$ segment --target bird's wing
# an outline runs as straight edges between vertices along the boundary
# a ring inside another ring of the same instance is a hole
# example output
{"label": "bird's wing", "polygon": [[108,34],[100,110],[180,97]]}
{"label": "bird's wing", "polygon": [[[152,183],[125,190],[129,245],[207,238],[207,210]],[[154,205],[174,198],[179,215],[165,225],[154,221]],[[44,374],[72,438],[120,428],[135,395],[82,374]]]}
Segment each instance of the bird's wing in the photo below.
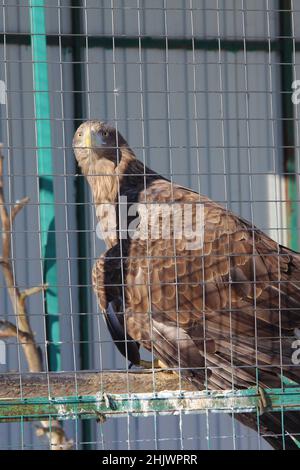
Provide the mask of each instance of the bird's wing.
{"label": "bird's wing", "polygon": [[[139,203],[166,203],[191,204],[194,224],[196,204],[201,204],[204,212],[204,230],[203,247],[190,250],[191,239],[171,237],[171,239],[143,237],[123,241],[122,249],[117,245],[96,262],[93,272],[93,283],[101,308],[105,313],[109,302],[124,296],[126,305],[122,322],[127,335],[150,351],[169,367],[178,371],[181,377],[190,380],[200,389],[207,387],[214,389],[245,388],[255,384],[266,387],[280,387],[282,374],[299,384],[300,378],[299,366],[294,366],[291,362],[294,331],[299,325],[300,285],[300,259],[299,255],[279,245],[247,222],[209,200],[183,188],[160,180],[154,182],[139,196]],[[299,435],[300,412],[287,412],[282,415],[278,413],[264,413],[259,420],[259,430],[274,448],[297,449],[294,437]],[[257,430],[258,424],[257,415],[237,414],[237,419],[247,426]],[[145,230],[152,230],[151,222]]]}
{"label": "bird's wing", "polygon": [[126,326],[124,312],[122,284],[122,269],[119,245],[115,245],[104,253],[95,263],[92,272],[92,284],[97,297],[99,306],[103,314],[110,334],[116,346],[122,355],[128,359],[132,364],[139,364],[140,360],[139,350],[139,346],[126,330]]}
{"label": "bird's wing", "polygon": [[[202,249],[190,250],[188,240],[184,238],[159,239],[133,240],[128,246],[128,257],[126,261],[126,297],[127,303],[126,318],[127,330],[134,339],[158,356],[167,366],[179,372],[179,377],[188,379],[200,389],[207,387],[213,389],[245,388],[254,385],[266,387],[281,387],[283,376],[300,383],[300,366],[292,363],[294,332],[299,325],[300,285],[300,255],[281,246],[242,219],[209,200],[187,190],[163,181],[155,181],[139,199],[143,202],[174,202],[193,205],[193,215],[198,202],[204,206],[204,236]],[[275,449],[299,449],[300,412],[275,413],[265,412],[258,420],[256,414],[237,414],[236,418],[245,425],[258,431]]]}
{"label": "bird's wing", "polygon": [[[126,319],[128,332],[137,341],[156,354],[170,367],[178,367],[197,377],[200,384],[205,379],[212,388],[245,387],[257,383],[257,364],[259,368],[259,384],[269,386],[280,386],[279,374],[283,372],[292,379],[299,378],[299,371],[291,363],[294,329],[299,325],[300,285],[300,256],[279,245],[257,229],[217,204],[192,192],[163,180],[152,183],[140,196],[140,203],[155,204],[168,202],[192,206],[193,223],[196,224],[196,206],[202,205],[204,213],[204,232],[203,247],[195,249],[189,249],[191,240],[184,237],[177,239],[172,232],[170,239],[156,238],[138,239],[128,242],[126,265]],[[149,232],[152,228],[150,218],[147,227]]]}

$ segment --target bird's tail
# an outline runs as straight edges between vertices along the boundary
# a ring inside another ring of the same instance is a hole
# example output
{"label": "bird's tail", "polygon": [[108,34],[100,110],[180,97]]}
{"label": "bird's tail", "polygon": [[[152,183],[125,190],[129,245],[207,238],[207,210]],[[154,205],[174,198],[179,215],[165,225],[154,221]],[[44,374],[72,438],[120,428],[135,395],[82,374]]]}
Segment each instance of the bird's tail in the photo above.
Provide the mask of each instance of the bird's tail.
{"label": "bird's tail", "polygon": [[[238,413],[234,413],[234,418],[239,422],[257,432],[259,436],[266,440],[275,450],[300,450],[300,411],[266,411],[259,415],[258,412]],[[201,387],[201,376],[200,378],[197,373],[190,377],[186,378],[197,387]],[[211,384],[210,388],[223,390],[231,388],[229,385],[225,386],[223,382]],[[282,383],[282,378],[278,377],[276,378]],[[279,386],[278,383],[274,383],[275,388]],[[291,375],[287,369],[287,375]],[[292,376],[288,380],[293,381]]]}
{"label": "bird's tail", "polygon": [[276,450],[300,450],[300,411],[290,411],[288,412],[267,412],[259,416],[254,413],[239,413],[235,414],[235,417],[238,421],[256,431],[262,437]]}

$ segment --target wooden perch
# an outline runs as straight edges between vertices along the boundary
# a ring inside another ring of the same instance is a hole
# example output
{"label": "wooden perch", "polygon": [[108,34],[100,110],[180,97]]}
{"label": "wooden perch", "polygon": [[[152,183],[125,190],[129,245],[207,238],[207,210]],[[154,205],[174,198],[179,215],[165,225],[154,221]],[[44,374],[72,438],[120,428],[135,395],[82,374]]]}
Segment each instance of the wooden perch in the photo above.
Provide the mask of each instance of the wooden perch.
{"label": "wooden perch", "polygon": [[153,373],[152,371],[146,372],[131,370],[130,371],[84,372],[86,371],[63,373],[56,372],[54,373],[16,374],[12,373],[4,374],[0,374],[0,399],[13,399],[43,397],[55,397],[89,395],[93,395],[99,392],[115,394],[138,393],[146,393],[164,391],[177,391],[180,389],[187,391],[197,390],[192,385],[186,382],[182,383],[180,388],[179,377],[174,373],[159,371]]}
{"label": "wooden perch", "polygon": [[[16,216],[26,205],[29,201],[28,196],[18,200],[9,212],[6,207],[4,191],[3,164],[2,144],[0,144],[0,213],[2,244],[2,255],[0,259],[0,266],[2,270],[8,293],[10,297],[16,320],[16,326],[4,320],[0,320],[0,339],[16,337],[22,347],[28,366],[29,372],[41,372],[43,369],[42,357],[31,327],[26,304],[26,299],[30,296],[47,289],[46,285],[29,288],[22,291],[17,287],[12,264],[11,241],[12,226]],[[53,428],[49,431],[49,425],[48,421],[42,421],[41,423],[49,440],[51,449],[55,450],[68,449],[72,446],[72,442],[67,439],[62,428],[58,422],[52,423]]]}
{"label": "wooden perch", "polygon": [[[179,378],[176,374],[164,371],[129,371],[84,372],[25,374],[0,374],[0,422],[51,419],[51,426],[52,432],[55,419],[65,420],[87,418],[95,419],[102,423],[108,417],[128,415],[128,414],[145,416],[154,413],[202,412],[213,411],[232,413],[261,413],[263,407],[264,411],[280,412],[293,410],[300,411],[300,387],[292,386],[286,388],[262,389],[255,387],[238,390],[219,390],[201,391],[195,390],[189,383],[179,383]],[[43,427],[38,429],[39,435],[47,434],[50,428]],[[61,432],[62,428],[55,428],[58,437]]]}

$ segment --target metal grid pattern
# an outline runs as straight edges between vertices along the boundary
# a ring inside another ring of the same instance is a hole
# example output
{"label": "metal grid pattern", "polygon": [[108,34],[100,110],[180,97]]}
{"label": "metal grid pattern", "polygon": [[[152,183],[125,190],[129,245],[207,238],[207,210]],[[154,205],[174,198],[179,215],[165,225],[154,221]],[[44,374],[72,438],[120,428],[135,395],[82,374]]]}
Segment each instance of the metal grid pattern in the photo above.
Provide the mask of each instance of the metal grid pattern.
{"label": "metal grid pattern", "polygon": [[[299,137],[297,106],[291,102],[293,80],[297,80],[299,57],[299,7],[296,1],[200,0],[54,0],[50,2],[17,0],[3,0],[0,15],[1,80],[5,83],[5,104],[0,105],[1,139],[3,143],[5,200],[9,209],[23,196],[30,196],[30,201],[16,219],[11,236],[13,276],[20,290],[45,283],[45,258],[56,265],[57,277],[53,284],[57,291],[58,311],[53,313],[58,329],[53,338],[46,314],[50,300],[43,291],[27,300],[31,326],[43,355],[44,370],[74,371],[72,396],[78,395],[81,370],[128,370],[128,362],[118,353],[108,333],[92,290],[90,274],[93,265],[105,247],[96,234],[97,222],[93,204],[84,178],[78,175],[72,148],[73,133],[80,123],[95,118],[109,120],[122,133],[141,161],[170,180],[205,194],[244,217],[278,241],[297,250],[298,211]],[[208,412],[207,405],[203,414],[186,414],[178,403],[178,416],[162,416],[157,408],[149,417],[137,417],[125,408],[122,417],[102,423],[79,419],[73,408],[75,420],[65,420],[64,429],[74,448],[134,449],[269,448],[260,435],[235,422],[234,411],[228,416]],[[2,448],[48,448],[47,436],[38,439],[31,423],[21,422],[0,425]],[[27,372],[20,337],[6,343],[7,365],[0,364],[0,372],[17,371],[20,375],[22,399],[22,373]],[[49,193],[54,199],[55,230],[42,225],[43,204],[49,205]],[[1,309],[7,320],[15,321],[7,293],[5,281],[1,276]],[[48,87],[38,89],[37,72],[46,61]],[[45,16],[45,31],[34,31],[33,10]],[[38,162],[47,153],[53,162],[50,174],[42,174]],[[50,116],[36,112],[39,99],[49,99]],[[34,39],[37,49],[44,40],[47,56],[44,61],[34,55]],[[51,131],[50,144],[39,141],[39,132],[44,132],[47,122]],[[57,250],[54,261],[46,249],[52,246]],[[257,392],[247,407],[257,408]],[[46,232],[47,238],[44,253],[42,240]],[[283,410],[286,402],[282,398],[278,405]],[[53,347],[59,360],[53,360]],[[46,200],[40,199],[44,187]]]}

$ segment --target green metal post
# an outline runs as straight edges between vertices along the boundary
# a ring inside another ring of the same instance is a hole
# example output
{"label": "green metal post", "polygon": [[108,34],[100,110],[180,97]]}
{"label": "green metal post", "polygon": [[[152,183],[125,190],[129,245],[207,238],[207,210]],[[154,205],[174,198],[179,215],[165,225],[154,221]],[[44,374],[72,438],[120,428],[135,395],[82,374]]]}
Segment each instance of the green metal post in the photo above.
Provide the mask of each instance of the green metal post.
{"label": "green metal post", "polygon": [[41,249],[43,261],[43,281],[49,285],[45,295],[45,309],[47,317],[47,332],[49,344],[48,350],[49,370],[59,370],[61,366],[60,350],[59,346],[60,336],[58,311],[59,313],[57,286],[56,248],[55,235],[55,206],[53,186],[53,178],[51,138],[50,103],[49,94],[48,73],[44,0],[30,0],[30,11],[31,41],[33,65],[33,84],[35,103],[36,140],[39,182],[40,218],[41,242]]}
{"label": "green metal post", "polygon": [[[208,411],[220,413],[254,413],[259,411],[261,397],[255,387],[243,390],[207,391],[198,392],[168,391],[155,393],[109,394],[99,392],[97,395],[56,397],[51,398],[41,397],[22,399],[0,399],[0,422],[8,421],[47,419],[52,418],[61,420],[94,419],[103,419],[103,417],[119,417],[125,416],[129,413],[133,416],[148,416],[154,413],[175,414],[179,412],[188,413],[204,413]],[[267,402],[267,410],[271,412],[294,411],[300,411],[300,387],[290,387],[284,390],[280,389],[264,389]],[[298,444],[298,439],[294,441]]]}
{"label": "green metal post", "polygon": [[288,236],[288,240],[290,248],[297,250],[299,246],[298,243],[298,198],[296,170],[295,142],[294,113],[292,98],[293,67],[293,40],[291,10],[291,0],[281,0],[279,5],[280,11],[279,15],[280,23],[280,52],[281,74],[281,99],[282,117],[284,164],[284,169],[286,181],[287,220]]}

